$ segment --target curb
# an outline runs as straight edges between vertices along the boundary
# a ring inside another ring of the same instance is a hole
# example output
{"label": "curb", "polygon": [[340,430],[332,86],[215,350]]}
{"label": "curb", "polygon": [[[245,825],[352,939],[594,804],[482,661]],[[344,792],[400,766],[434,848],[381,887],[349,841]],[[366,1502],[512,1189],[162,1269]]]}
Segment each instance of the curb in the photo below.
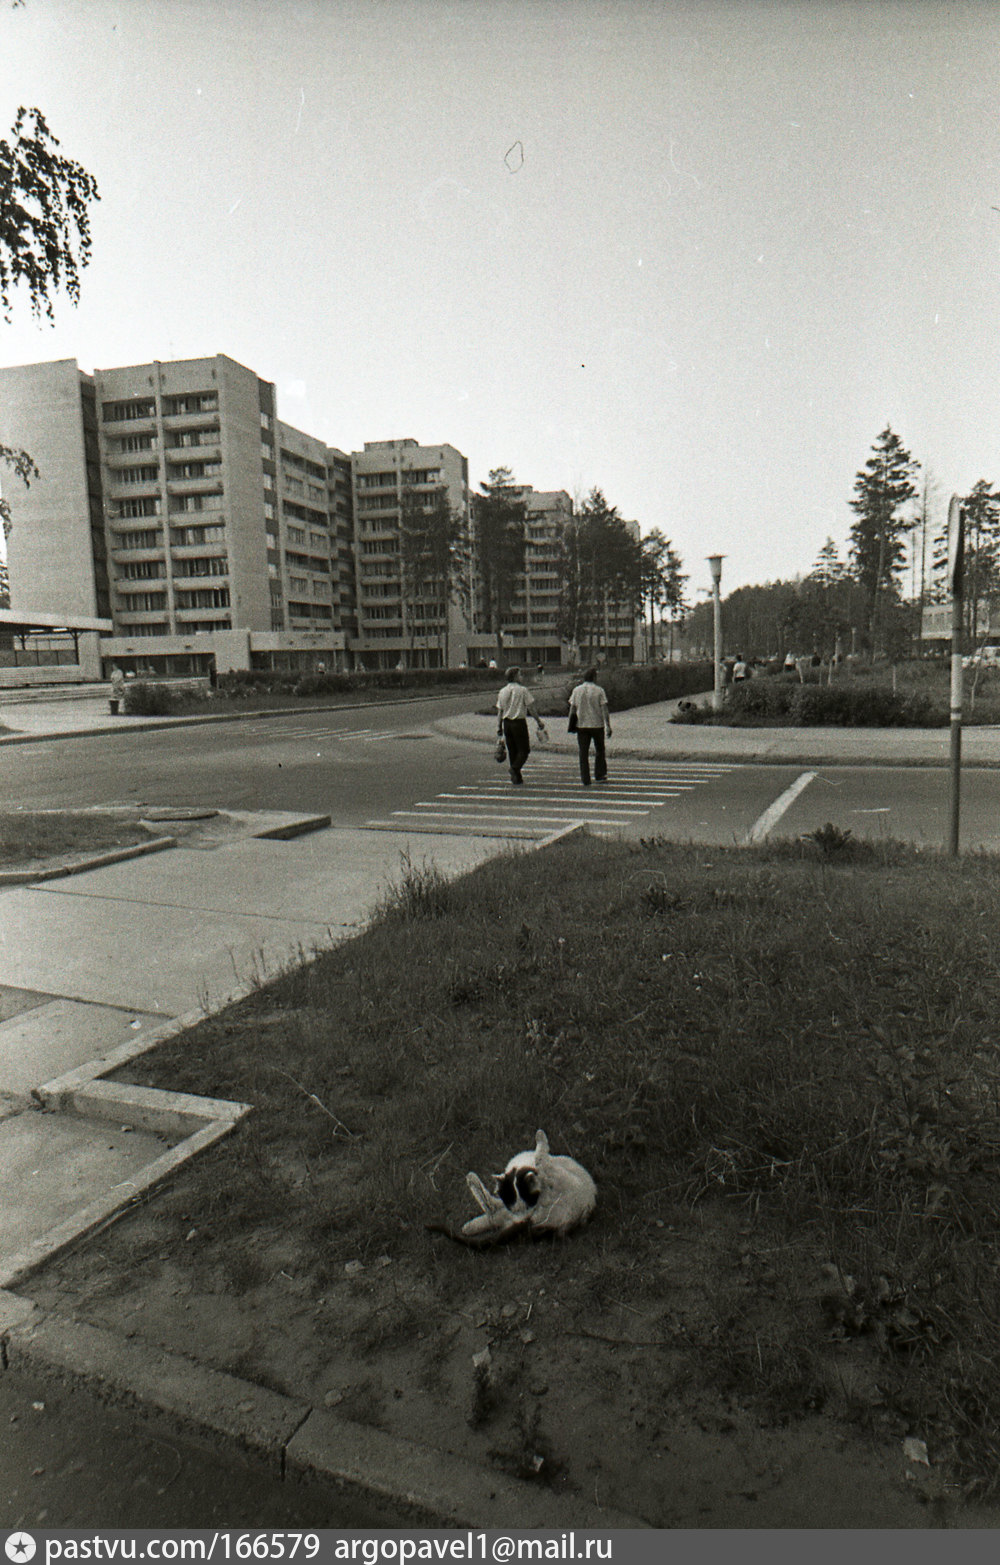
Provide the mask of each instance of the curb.
{"label": "curb", "polygon": [[200,1364],[178,1354],[65,1317],[44,1313],[31,1301],[8,1291],[0,1291],[0,1358],[3,1368],[64,1378],[110,1401],[122,1401],[165,1416],[186,1436],[221,1444],[235,1454],[255,1456],[281,1477],[318,1481],[355,1497],[378,1503],[378,1525],[485,1528],[646,1529],[648,1523],[563,1494],[552,1494],[450,1454],[365,1426],[354,1424],[298,1399]]}
{"label": "curb", "polygon": [[111,851],[36,871],[0,871],[0,887],[24,885],[73,875],[93,869],[159,852],[177,845],[176,838],[167,836],[122,849]]}
{"label": "curb", "polygon": [[[46,742],[53,740],[149,731],[213,723],[224,723],[292,716],[299,717],[313,713],[346,712],[360,710],[371,710],[394,705],[450,699],[451,693],[434,695],[405,695],[383,702],[361,701],[322,706],[300,706],[205,714],[188,714],[149,720],[140,717],[127,719],[123,713],[114,723],[109,721],[101,726],[68,729],[43,733],[0,733],[0,745]],[[0,703],[0,726],[2,726],[3,707]]]}
{"label": "curb", "polygon": [[[615,758],[691,764],[696,763],[778,767],[782,766],[920,768],[947,769],[951,764],[949,755],[900,756],[850,755],[826,751],[799,751],[787,754],[733,749],[668,749],[615,741],[614,751],[609,753],[609,763]],[[460,742],[493,748],[496,734],[461,733],[448,728],[451,719],[445,718],[433,724],[436,731],[446,737]],[[575,749],[563,735],[554,738],[550,733],[548,742],[533,749],[532,754],[546,751],[574,757]],[[971,756],[963,750],[962,770],[1000,768],[1000,758]],[[947,729],[915,730],[914,732],[947,734]],[[971,730],[962,729],[966,737]]]}
{"label": "curb", "polygon": [[[121,849],[34,871],[0,871],[0,889],[46,881],[73,875],[154,853],[178,846],[176,837],[167,836]],[[287,840],[332,826],[332,817],[327,814],[297,817],[279,825],[247,834],[251,840]]]}

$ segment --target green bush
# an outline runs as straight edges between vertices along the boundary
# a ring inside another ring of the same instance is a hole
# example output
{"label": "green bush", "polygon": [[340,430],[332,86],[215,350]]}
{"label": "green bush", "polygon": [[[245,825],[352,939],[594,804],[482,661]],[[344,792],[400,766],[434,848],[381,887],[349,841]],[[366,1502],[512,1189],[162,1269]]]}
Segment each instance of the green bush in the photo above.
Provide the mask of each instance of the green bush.
{"label": "green bush", "polygon": [[157,716],[168,715],[174,710],[174,699],[171,690],[165,685],[138,680],[126,683],[124,701],[124,714],[129,715]]}
{"label": "green bush", "polygon": [[[612,712],[626,710],[712,690],[714,674],[712,663],[670,664],[626,665],[599,669],[596,682],[604,689]],[[582,678],[582,672],[576,672],[567,678],[562,694],[544,706],[543,715],[562,716],[567,712],[569,695]]]}
{"label": "green bush", "polygon": [[936,711],[929,697],[922,694],[898,694],[887,688],[867,685],[863,687],[835,686],[801,686],[793,692],[790,710],[791,722],[803,726],[933,726],[944,721],[940,713]]}
{"label": "green bush", "polygon": [[726,703],[727,714],[733,719],[741,717],[773,721],[777,719],[786,720],[797,692],[805,687],[794,685],[783,679],[759,676],[733,685],[728,693]]}

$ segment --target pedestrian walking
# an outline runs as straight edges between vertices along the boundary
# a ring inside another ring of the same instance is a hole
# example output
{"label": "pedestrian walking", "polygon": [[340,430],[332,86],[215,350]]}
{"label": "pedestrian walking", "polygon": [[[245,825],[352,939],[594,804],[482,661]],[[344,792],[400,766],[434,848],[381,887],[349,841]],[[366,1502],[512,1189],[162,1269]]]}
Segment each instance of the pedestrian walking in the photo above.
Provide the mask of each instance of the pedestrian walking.
{"label": "pedestrian walking", "polygon": [[118,715],[124,702],[126,687],[126,680],[123,670],[116,664],[112,669],[110,676],[110,691],[109,710],[112,715]]}
{"label": "pedestrian walking", "polygon": [[530,752],[529,732],[527,719],[529,714],[534,718],[539,736],[545,738],[547,734],[544,724],[535,710],[534,698],[526,686],[521,683],[519,666],[511,666],[504,672],[507,681],[497,696],[498,734],[505,741],[512,785],[523,784],[522,768]]}
{"label": "pedestrian walking", "polygon": [[599,783],[607,781],[607,767],[605,745],[605,734],[609,739],[612,735],[607,694],[596,682],[597,667],[591,667],[585,671],[582,682],[573,689],[569,697],[571,731],[575,731],[578,744],[581,781],[584,786],[591,786],[591,777],[589,755],[591,742],[594,746],[595,756],[594,778]]}

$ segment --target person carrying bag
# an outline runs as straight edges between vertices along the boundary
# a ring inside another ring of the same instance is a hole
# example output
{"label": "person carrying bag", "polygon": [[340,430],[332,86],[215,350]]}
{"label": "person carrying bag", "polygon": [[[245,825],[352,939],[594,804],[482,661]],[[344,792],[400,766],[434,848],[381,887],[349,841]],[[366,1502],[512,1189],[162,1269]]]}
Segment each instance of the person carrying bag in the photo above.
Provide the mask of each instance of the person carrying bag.
{"label": "person carrying bag", "polygon": [[511,666],[506,671],[506,683],[499,692],[496,703],[498,716],[496,759],[501,762],[501,742],[506,747],[512,785],[523,784],[522,769],[531,749],[527,720],[529,713],[535,719],[539,739],[548,738],[545,726],[535,710],[534,698],[526,686],[521,683],[519,666]]}

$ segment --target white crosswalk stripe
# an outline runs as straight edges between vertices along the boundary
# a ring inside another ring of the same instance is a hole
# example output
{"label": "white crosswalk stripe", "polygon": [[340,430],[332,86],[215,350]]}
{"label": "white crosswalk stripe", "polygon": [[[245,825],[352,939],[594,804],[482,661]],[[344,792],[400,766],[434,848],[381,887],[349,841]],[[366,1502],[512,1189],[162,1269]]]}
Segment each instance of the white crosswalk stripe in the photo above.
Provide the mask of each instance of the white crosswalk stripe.
{"label": "white crosswalk stripe", "polygon": [[242,732],[255,740],[268,739],[277,742],[295,741],[334,740],[338,741],[359,740],[367,742],[379,742],[388,740],[424,738],[428,735],[400,730],[376,730],[369,728],[350,729],[320,726],[279,727],[266,722],[248,725]]}
{"label": "white crosswalk stripe", "polygon": [[540,838],[576,822],[602,828],[615,828],[635,823],[650,811],[734,769],[725,763],[676,763],[656,761],[624,761],[614,766],[608,781],[583,789],[574,756],[553,755],[530,758],[523,787],[513,789],[504,768],[476,783],[464,784],[365,824],[372,829],[461,832],[473,834]]}

